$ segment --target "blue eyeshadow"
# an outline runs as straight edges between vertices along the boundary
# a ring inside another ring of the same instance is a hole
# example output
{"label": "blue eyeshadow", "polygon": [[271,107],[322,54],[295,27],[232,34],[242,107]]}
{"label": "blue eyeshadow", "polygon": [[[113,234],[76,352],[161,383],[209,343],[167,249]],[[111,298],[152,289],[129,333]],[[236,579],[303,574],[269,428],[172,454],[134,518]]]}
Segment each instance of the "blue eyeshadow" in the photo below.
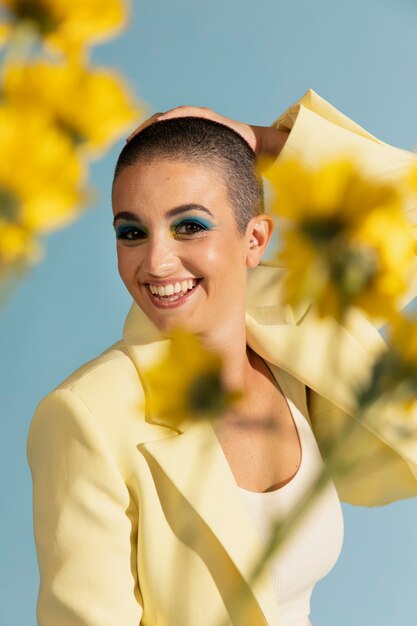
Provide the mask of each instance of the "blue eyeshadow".
{"label": "blue eyeshadow", "polygon": [[126,223],[128,224],[123,224],[117,227],[116,228],[116,234],[117,238],[121,238],[124,234],[133,230],[139,231],[145,235],[147,235],[147,231],[142,227],[137,225],[138,224],[132,224]]}
{"label": "blue eyeshadow", "polygon": [[174,229],[175,228],[179,226],[183,223],[190,222],[196,223],[200,225],[208,230],[214,228],[214,224],[211,222],[203,218],[199,217],[182,217],[182,218],[176,221],[173,225]]}

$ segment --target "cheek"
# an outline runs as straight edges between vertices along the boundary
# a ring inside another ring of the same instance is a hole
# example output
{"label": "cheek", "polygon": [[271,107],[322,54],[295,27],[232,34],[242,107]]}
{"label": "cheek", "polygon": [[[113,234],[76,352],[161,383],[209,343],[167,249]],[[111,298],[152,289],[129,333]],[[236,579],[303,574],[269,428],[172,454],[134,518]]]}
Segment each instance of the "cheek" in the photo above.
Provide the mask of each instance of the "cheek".
{"label": "cheek", "polygon": [[222,294],[221,297],[228,293],[226,300],[230,303],[229,296],[233,295],[234,297],[241,292],[246,280],[246,256],[243,248],[240,244],[234,245],[225,241],[224,245],[211,247],[205,251],[205,255],[200,256],[199,266],[202,270],[202,275],[207,277],[210,281],[212,289]]}
{"label": "cheek", "polygon": [[213,266],[220,267],[227,273],[229,269],[233,268],[236,273],[238,273],[240,268],[244,269],[246,256],[244,247],[240,241],[236,241],[232,238],[222,239],[222,245],[215,246],[210,252],[210,261]]}
{"label": "cheek", "polygon": [[117,248],[118,270],[121,277],[124,282],[128,282],[130,280],[134,277],[137,264],[137,253],[135,253],[135,248],[129,248],[119,245]]}
{"label": "cheek", "polygon": [[206,278],[210,281],[213,288],[213,280],[216,284],[223,274],[228,264],[227,255],[225,255],[223,250],[217,246],[211,245],[201,246],[193,252],[193,255],[188,257],[196,274]]}

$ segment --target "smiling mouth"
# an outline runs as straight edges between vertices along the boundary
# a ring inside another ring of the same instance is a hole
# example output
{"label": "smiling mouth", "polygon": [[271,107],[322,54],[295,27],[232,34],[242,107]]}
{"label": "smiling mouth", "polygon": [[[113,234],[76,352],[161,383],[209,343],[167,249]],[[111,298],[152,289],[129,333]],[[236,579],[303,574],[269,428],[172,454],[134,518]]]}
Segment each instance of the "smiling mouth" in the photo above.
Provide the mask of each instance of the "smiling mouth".
{"label": "smiling mouth", "polygon": [[165,285],[153,285],[149,283],[145,283],[146,288],[152,302],[158,306],[166,307],[179,305],[185,302],[192,295],[196,288],[201,282],[203,278],[198,278]]}

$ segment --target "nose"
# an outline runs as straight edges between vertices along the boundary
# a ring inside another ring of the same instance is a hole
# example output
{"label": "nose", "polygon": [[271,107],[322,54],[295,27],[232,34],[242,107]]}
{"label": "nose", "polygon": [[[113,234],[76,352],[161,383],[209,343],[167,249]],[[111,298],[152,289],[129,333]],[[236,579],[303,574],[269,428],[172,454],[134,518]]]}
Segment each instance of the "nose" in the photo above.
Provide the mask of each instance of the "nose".
{"label": "nose", "polygon": [[177,269],[180,262],[176,252],[175,241],[169,236],[151,236],[148,241],[146,247],[146,251],[143,263],[143,271],[148,275],[157,278],[163,278],[168,276]]}

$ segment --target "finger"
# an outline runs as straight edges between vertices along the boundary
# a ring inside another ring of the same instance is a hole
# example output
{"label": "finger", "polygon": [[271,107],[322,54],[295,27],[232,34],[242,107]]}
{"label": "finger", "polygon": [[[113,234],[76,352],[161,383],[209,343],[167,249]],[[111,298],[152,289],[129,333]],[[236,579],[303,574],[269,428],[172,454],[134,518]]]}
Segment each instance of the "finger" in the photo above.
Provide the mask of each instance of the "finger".
{"label": "finger", "polygon": [[210,109],[206,107],[190,106],[180,106],[169,110],[159,116],[159,120],[163,120],[170,119],[178,117],[184,117],[193,116],[202,117],[210,119],[214,119],[218,117],[216,113]]}
{"label": "finger", "polygon": [[156,113],[154,113],[151,117],[146,120],[139,126],[126,138],[126,142],[129,142],[131,139],[145,128],[155,122],[158,117],[162,115],[161,111]]}
{"label": "finger", "polygon": [[216,120],[220,120],[220,116],[210,109],[206,107],[184,105],[175,107],[165,112],[158,112],[154,114],[139,126],[126,140],[126,142],[130,141],[133,137],[149,125],[159,121],[181,117],[186,117],[191,116],[202,117],[216,121]]}
{"label": "finger", "polygon": [[151,117],[146,120],[131,133],[126,140],[126,143],[145,128],[156,121],[156,119],[161,113],[160,112],[153,114]]}

